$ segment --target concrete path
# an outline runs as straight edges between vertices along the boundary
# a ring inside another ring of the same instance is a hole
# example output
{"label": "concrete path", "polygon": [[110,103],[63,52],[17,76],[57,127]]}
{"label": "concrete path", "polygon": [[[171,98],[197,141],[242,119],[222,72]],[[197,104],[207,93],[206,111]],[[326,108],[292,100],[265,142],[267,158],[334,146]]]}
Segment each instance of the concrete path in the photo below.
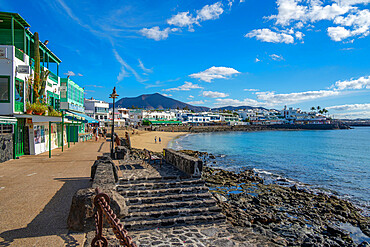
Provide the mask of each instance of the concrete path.
{"label": "concrete path", "polygon": [[69,233],[66,224],[73,194],[80,188],[90,187],[91,183],[89,180],[90,172],[90,168],[96,159],[96,157],[104,152],[109,152],[109,144],[103,140],[98,142],[90,141],[82,143],[71,144],[70,148],[65,147],[64,152],[59,149],[52,151],[52,158],[48,158],[48,153],[34,156],[24,156],[16,160],[11,160],[0,164],[0,246],[82,246],[85,235]]}

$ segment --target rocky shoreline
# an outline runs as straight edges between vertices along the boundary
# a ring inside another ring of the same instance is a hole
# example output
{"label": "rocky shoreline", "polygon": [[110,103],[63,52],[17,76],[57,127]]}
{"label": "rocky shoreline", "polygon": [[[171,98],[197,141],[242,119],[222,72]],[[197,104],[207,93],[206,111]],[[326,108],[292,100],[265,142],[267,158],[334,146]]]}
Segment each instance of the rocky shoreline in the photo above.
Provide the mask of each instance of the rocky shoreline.
{"label": "rocky shoreline", "polygon": [[[214,195],[227,218],[235,226],[244,227],[264,236],[274,243],[284,246],[370,246],[367,242],[370,237],[370,217],[363,216],[360,210],[351,203],[335,196],[322,193],[316,193],[293,186],[284,186],[276,184],[265,184],[263,179],[252,170],[248,170],[237,173],[208,167],[204,167],[202,176],[210,190]],[[203,157],[212,158],[212,155],[202,152],[184,150],[183,152],[196,157]],[[356,235],[350,234],[345,228],[357,229],[360,233]]]}
{"label": "rocky shoreline", "polygon": [[270,130],[268,131],[275,130],[324,130],[347,129],[351,129],[351,127],[345,124],[339,123],[332,124],[287,124],[265,125],[237,125],[233,126],[225,125],[196,126],[189,126],[185,125],[175,126],[151,126],[150,130],[154,131],[175,132],[188,132],[193,133],[214,132],[237,131],[263,131]]}

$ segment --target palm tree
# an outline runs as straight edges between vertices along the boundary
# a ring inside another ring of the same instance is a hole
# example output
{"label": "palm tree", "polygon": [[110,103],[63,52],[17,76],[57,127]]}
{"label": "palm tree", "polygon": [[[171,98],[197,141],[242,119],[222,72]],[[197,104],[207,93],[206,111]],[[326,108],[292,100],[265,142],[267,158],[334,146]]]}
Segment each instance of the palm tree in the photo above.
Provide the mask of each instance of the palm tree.
{"label": "palm tree", "polygon": [[322,111],[325,115],[325,117],[328,112],[328,110],[324,108],[323,109]]}
{"label": "palm tree", "polygon": [[315,107],[311,107],[311,111],[313,112],[317,109]]}
{"label": "palm tree", "polygon": [[317,110],[320,110],[322,108],[319,106],[317,106]]}

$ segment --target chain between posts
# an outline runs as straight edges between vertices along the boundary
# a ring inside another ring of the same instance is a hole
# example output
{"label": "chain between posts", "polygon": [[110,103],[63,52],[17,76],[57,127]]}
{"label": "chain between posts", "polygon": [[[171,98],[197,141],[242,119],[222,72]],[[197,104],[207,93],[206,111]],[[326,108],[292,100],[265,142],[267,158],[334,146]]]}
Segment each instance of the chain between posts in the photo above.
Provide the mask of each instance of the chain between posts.
{"label": "chain between posts", "polygon": [[96,188],[96,195],[94,199],[94,204],[97,210],[95,217],[96,227],[96,235],[91,244],[92,247],[107,247],[108,243],[107,239],[103,235],[102,231],[103,225],[103,214],[111,226],[117,239],[119,239],[120,245],[128,247],[137,247],[130,236],[128,236],[128,232],[124,229],[122,224],[121,224],[119,219],[113,211],[109,205],[110,199],[108,195],[100,191],[99,188]]}

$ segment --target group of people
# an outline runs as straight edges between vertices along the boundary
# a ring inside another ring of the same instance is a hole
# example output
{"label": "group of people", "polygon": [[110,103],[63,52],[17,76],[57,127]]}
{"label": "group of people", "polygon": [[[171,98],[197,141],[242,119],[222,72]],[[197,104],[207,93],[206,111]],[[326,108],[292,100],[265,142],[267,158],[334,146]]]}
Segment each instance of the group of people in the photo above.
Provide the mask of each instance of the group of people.
{"label": "group of people", "polygon": [[99,127],[95,127],[93,130],[93,135],[95,136],[95,140],[98,141],[99,139],[99,137],[103,137],[105,138],[107,133],[107,129],[105,127],[103,128]]}
{"label": "group of people", "polygon": [[[158,142],[161,143],[161,139],[162,138],[158,137]],[[154,141],[155,139],[155,143],[157,143],[157,136],[155,136]]]}

